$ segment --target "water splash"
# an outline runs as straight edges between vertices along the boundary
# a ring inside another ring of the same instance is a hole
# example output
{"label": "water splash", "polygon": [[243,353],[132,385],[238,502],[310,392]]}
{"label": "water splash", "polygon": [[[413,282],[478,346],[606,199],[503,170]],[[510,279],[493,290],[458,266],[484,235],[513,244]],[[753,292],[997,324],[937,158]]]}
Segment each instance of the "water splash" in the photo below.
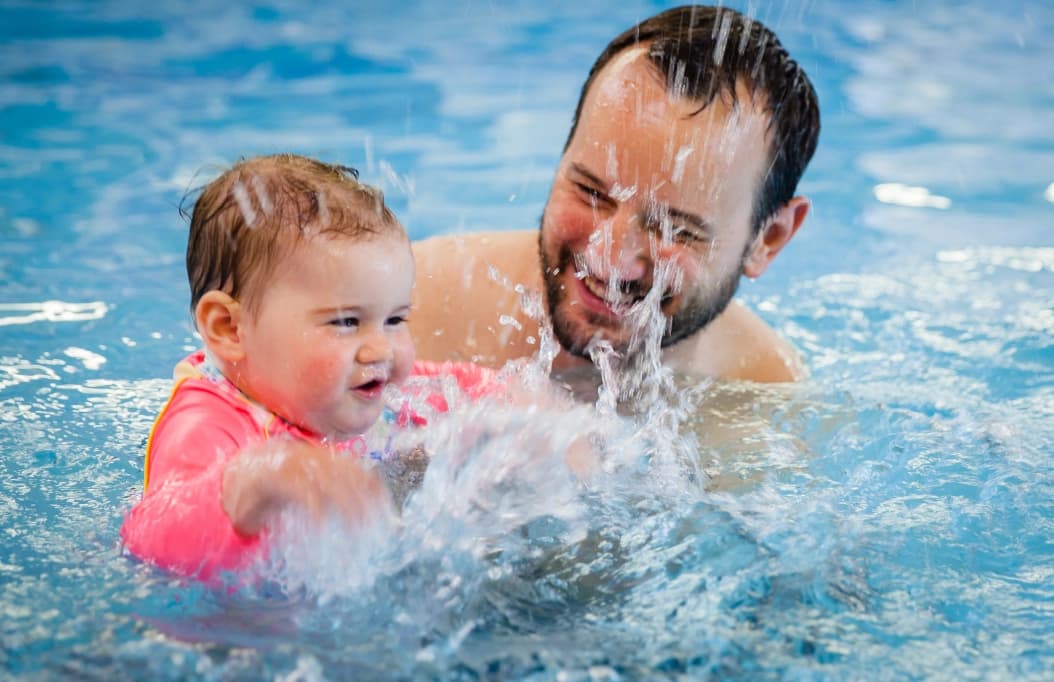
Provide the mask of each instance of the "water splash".
{"label": "water splash", "polygon": [[268,191],[260,177],[254,174],[251,178],[250,182],[262,211],[267,217],[272,215],[274,206]]}
{"label": "water splash", "polygon": [[232,191],[243,219],[247,227],[252,228],[256,226],[257,215],[245,186],[240,180],[236,180],[232,188]]}
{"label": "water splash", "polygon": [[[584,542],[603,520],[595,514],[600,499],[608,512],[625,501],[626,490],[633,490],[632,499],[648,499],[660,489],[663,497],[697,497],[705,477],[699,468],[694,435],[677,432],[700,393],[674,390],[669,372],[658,374],[668,380],[668,390],[647,395],[637,390],[637,414],[629,414],[617,395],[626,388],[604,388],[597,404],[579,402],[547,378],[553,340],[543,328],[540,358],[511,363],[498,376],[506,385],[501,395],[473,402],[450,379],[416,380],[419,395],[441,394],[450,410],[438,414],[424,398],[410,403],[413,410],[427,418],[427,427],[400,432],[390,445],[399,455],[382,464],[403,510],[396,526],[374,519],[353,528],[334,522],[315,528],[297,516],[284,518],[269,576],[288,593],[305,591],[323,600],[352,598],[382,582],[438,562],[436,591],[454,590],[459,600],[478,599],[483,583],[518,576],[524,561],[533,562],[546,553],[538,547],[539,531],[563,552]],[[623,386],[622,369],[600,360],[611,386]],[[431,619],[450,615],[450,603],[435,604]],[[637,375],[638,387],[650,384],[642,367]],[[662,325],[653,323],[652,339],[657,343]]]}
{"label": "water splash", "polygon": [[384,182],[400,192],[408,198],[412,198],[416,195],[415,187],[415,183],[412,177],[408,176],[400,176],[389,161],[382,159],[378,165]]}

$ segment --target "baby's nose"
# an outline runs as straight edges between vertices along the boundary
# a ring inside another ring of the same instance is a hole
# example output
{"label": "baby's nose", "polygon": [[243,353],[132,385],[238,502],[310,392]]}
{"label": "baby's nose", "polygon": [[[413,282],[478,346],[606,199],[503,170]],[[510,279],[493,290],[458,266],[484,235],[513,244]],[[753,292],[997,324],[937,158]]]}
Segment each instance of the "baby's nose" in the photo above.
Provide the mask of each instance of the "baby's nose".
{"label": "baby's nose", "polygon": [[360,346],[356,355],[358,362],[365,364],[370,364],[386,362],[390,361],[393,356],[393,351],[392,346],[387,337],[383,332],[374,332],[365,338]]}

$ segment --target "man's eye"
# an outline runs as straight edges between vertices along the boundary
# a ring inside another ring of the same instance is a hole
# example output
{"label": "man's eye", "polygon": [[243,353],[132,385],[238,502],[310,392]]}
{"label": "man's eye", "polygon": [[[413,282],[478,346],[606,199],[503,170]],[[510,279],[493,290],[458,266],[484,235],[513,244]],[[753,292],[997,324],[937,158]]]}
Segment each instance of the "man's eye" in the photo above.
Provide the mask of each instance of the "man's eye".
{"label": "man's eye", "polygon": [[356,317],[352,317],[342,317],[334,319],[329,323],[333,326],[343,329],[356,328],[359,324],[359,319]]}
{"label": "man's eye", "polygon": [[662,235],[667,235],[672,243],[686,245],[695,245],[704,244],[710,241],[708,233],[697,226],[689,223],[666,221],[660,221],[660,230]]}
{"label": "man's eye", "polygon": [[604,200],[604,196],[599,191],[588,185],[577,182],[573,183],[581,195],[587,199],[594,206]]}
{"label": "man's eye", "polygon": [[705,237],[697,230],[691,227],[680,225],[673,225],[670,232],[672,241],[682,244],[690,244],[705,241]]}

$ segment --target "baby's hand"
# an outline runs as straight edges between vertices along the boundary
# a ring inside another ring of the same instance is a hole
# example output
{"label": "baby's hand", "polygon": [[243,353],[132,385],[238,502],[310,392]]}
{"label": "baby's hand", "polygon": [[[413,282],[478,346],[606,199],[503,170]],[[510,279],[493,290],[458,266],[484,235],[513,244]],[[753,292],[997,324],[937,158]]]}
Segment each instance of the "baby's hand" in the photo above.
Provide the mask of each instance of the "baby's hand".
{"label": "baby's hand", "polygon": [[226,467],[223,480],[222,501],[224,509],[238,533],[253,535],[275,520],[282,511],[289,508],[297,508],[307,511],[314,519],[321,520],[326,513],[335,512],[350,521],[358,521],[372,515],[392,513],[392,504],[385,486],[380,477],[356,458],[302,441],[275,439],[246,449]]}
{"label": "baby's hand", "polygon": [[576,437],[569,445],[565,453],[565,462],[573,475],[580,481],[585,481],[589,479],[600,470],[601,462],[600,453],[588,435],[582,435]]}

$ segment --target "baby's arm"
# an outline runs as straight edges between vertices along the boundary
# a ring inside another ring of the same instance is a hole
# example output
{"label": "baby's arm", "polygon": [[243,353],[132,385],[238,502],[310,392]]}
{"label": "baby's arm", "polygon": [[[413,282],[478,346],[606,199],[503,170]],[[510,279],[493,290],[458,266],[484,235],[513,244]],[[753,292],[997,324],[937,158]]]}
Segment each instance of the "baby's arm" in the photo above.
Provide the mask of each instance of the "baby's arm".
{"label": "baby's arm", "polygon": [[222,484],[222,507],[235,529],[242,535],[253,535],[272,523],[283,510],[294,508],[306,511],[318,520],[327,512],[336,512],[348,521],[357,521],[375,514],[391,513],[391,503],[385,486],[379,476],[355,457],[335,452],[328,448],[290,439],[273,439],[252,446],[244,450],[225,467]]}
{"label": "baby's arm", "polygon": [[386,510],[389,503],[382,484],[350,456],[335,455],[301,442],[275,441],[270,445],[259,441],[260,435],[251,415],[205,391],[186,386],[175,394],[152,433],[148,466],[149,484],[142,499],[126,516],[121,533],[126,547],[134,554],[167,570],[208,580],[219,571],[240,570],[264,553],[261,531],[280,509],[296,504],[317,515],[329,508],[360,517],[367,503]]}
{"label": "baby's arm", "polygon": [[215,410],[201,411],[192,408],[178,410],[171,419],[167,414],[160,419],[151,438],[148,486],[141,501],[126,515],[121,532],[125,546],[135,555],[168,570],[209,580],[218,572],[243,568],[263,552],[259,535],[245,535],[237,532],[223,510],[220,499],[224,469],[247,436],[216,419]]}

